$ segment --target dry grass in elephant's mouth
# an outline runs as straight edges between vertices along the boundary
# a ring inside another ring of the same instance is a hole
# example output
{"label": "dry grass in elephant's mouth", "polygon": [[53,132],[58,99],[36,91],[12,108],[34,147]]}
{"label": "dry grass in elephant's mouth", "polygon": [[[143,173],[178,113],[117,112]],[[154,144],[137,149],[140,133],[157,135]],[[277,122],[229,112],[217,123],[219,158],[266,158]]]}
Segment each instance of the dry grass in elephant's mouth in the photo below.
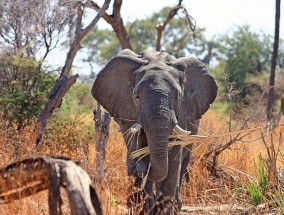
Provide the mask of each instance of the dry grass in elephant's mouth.
{"label": "dry grass in elephant's mouth", "polygon": [[[234,131],[221,134],[201,135],[188,135],[174,134],[170,135],[171,140],[172,139],[176,139],[174,141],[170,141],[168,147],[170,148],[173,146],[178,146],[185,147],[189,145],[194,144],[195,146],[195,155],[200,155],[204,154],[209,144],[213,142],[212,140],[219,138],[225,138],[229,137],[232,139],[238,135],[243,134],[243,137],[249,135],[250,135],[257,131],[262,132],[262,127],[255,127],[257,128],[253,128],[247,129]],[[129,157],[133,159],[143,157],[149,154],[149,147],[145,147],[140,149],[133,152]],[[261,134],[259,134],[259,138],[261,138]]]}

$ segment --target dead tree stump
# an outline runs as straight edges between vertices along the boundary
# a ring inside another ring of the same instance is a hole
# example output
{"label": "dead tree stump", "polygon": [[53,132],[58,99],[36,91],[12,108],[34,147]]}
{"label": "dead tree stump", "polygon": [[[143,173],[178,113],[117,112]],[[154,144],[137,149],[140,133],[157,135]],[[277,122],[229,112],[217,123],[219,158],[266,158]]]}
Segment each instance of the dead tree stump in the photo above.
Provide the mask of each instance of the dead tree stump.
{"label": "dead tree stump", "polygon": [[284,116],[284,96],[281,100],[281,105],[280,110]]}
{"label": "dead tree stump", "polygon": [[73,161],[68,158],[62,157],[47,157],[43,156],[41,157],[30,158],[17,162],[13,163],[5,167],[0,169],[0,203],[8,203],[34,194],[41,191],[48,189],[49,191],[48,199],[49,203],[49,210],[51,215],[57,215],[62,214],[61,208],[62,202],[60,195],[60,185],[66,189],[71,210],[71,215],[101,215],[103,214],[100,200],[89,176],[86,172]]}
{"label": "dead tree stump", "polygon": [[103,183],[104,174],[105,170],[104,166],[105,154],[106,145],[109,137],[109,130],[110,120],[111,118],[108,112],[101,113],[100,105],[98,104],[96,109],[94,111],[95,130],[96,144],[96,171],[97,175],[95,177],[95,182],[101,184]]}

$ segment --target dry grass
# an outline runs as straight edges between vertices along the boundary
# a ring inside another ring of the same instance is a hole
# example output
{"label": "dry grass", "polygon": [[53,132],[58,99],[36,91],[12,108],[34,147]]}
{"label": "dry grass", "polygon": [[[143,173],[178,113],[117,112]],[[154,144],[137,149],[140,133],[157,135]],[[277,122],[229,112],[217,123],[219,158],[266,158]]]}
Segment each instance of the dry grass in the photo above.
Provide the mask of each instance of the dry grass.
{"label": "dry grass", "polygon": [[[226,143],[231,137],[225,137],[212,140],[208,145],[201,150],[195,149],[195,155],[193,161],[193,165],[189,168],[190,176],[190,183],[184,183],[182,191],[185,204],[202,206],[213,205],[228,204],[232,206],[237,205],[244,205],[251,207],[248,196],[244,197],[245,192],[240,192],[235,186],[235,180],[241,185],[249,181],[249,177],[258,178],[258,173],[255,168],[254,161],[260,153],[267,159],[267,148],[274,144],[274,149],[276,149],[280,143],[280,133],[284,131],[282,127],[277,127],[272,133],[264,131],[265,136],[265,140],[268,146],[265,146],[260,132],[256,132],[235,143],[219,155],[217,164],[221,168],[230,176],[234,177],[234,181],[229,177],[226,179],[219,179],[213,178],[206,168],[204,159],[199,157],[212,146],[216,146]],[[53,120],[50,124],[42,149],[38,152],[35,150],[34,143],[33,127],[26,127],[22,132],[18,132],[13,128],[7,127],[3,121],[0,121],[0,152],[1,156],[0,165],[3,166],[14,161],[36,155],[49,155],[58,154],[67,156],[77,160],[82,160],[82,167],[90,174],[92,178],[95,176],[95,139],[93,133],[93,128],[92,115],[83,118],[79,117],[68,119]],[[126,169],[126,150],[122,135],[118,132],[118,128],[116,124],[112,122],[110,137],[107,147],[105,165],[106,169],[104,189],[100,189],[102,200],[104,206],[105,214],[124,214],[130,181],[127,176]],[[0,205],[0,214],[6,214],[10,215],[15,214],[48,214],[47,193],[46,191],[24,199],[5,205]],[[203,118],[200,127],[200,135],[206,135],[219,134],[229,131],[226,117],[218,118],[214,112],[209,111]],[[277,159],[277,167],[282,168],[284,165],[283,157],[279,155]],[[68,204],[65,200],[64,205],[64,214],[69,214]],[[248,126],[249,128],[260,126],[259,124],[253,123]],[[256,140],[251,143],[247,140]],[[278,150],[283,152],[283,147]],[[241,194],[243,201],[240,199]],[[281,122],[283,125],[283,117]]]}

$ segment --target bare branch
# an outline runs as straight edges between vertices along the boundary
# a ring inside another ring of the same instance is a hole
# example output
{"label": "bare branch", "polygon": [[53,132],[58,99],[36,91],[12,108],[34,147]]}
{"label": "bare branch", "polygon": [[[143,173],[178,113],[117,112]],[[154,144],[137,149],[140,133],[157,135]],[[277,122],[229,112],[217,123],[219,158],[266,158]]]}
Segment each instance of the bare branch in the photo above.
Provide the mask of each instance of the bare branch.
{"label": "bare branch", "polygon": [[[109,15],[104,11],[102,15],[102,17],[107,23],[112,24],[110,23],[114,22],[112,17]],[[97,11],[101,10],[100,9],[99,5],[96,3],[92,1],[89,1],[87,5],[85,6],[89,6],[88,7],[96,10]]]}
{"label": "bare branch", "polygon": [[108,8],[111,0],[106,0],[104,4],[100,10],[99,10],[97,15],[89,25],[84,29],[82,33],[82,37],[86,36],[96,24]]}
{"label": "bare branch", "polygon": [[161,49],[161,41],[163,32],[165,28],[176,15],[181,8],[184,12],[186,16],[186,18],[190,27],[190,28],[194,36],[195,26],[195,22],[194,24],[192,20],[194,20],[188,13],[186,9],[181,5],[182,1],[183,0],[179,0],[179,4],[170,10],[170,11],[165,21],[161,23],[156,25],[157,35],[156,47],[156,51],[160,51]]}
{"label": "bare branch", "polygon": [[118,20],[121,19],[120,11],[121,9],[122,4],[122,0],[115,0],[113,6],[113,14],[114,20]]}
{"label": "bare branch", "polygon": [[181,7],[182,6],[177,6],[173,8],[169,13],[165,21],[161,23],[156,26],[157,34],[156,51],[160,51],[161,49],[161,42],[162,34],[166,26],[173,18],[177,13],[178,11]]}
{"label": "bare branch", "polygon": [[83,6],[82,2],[78,2],[77,5],[77,17],[75,30],[75,34],[79,34],[81,30],[82,23],[83,11]]}
{"label": "bare branch", "polygon": [[[105,12],[102,16],[102,18],[104,18],[106,22],[110,24],[114,30],[122,48],[122,49],[129,48],[127,49],[132,49],[132,47],[129,40],[129,36],[126,30],[121,17],[120,12],[122,1],[120,0],[115,0],[113,7],[113,15],[111,15],[111,16],[106,13]],[[100,7],[94,2],[92,0],[89,5],[92,8],[98,11]]]}
{"label": "bare branch", "polygon": [[83,10],[82,9],[82,4],[78,5],[78,9],[77,11],[78,15],[78,19],[76,23],[75,37],[72,44],[67,56],[67,58],[64,66],[60,75],[60,77],[67,75],[68,75],[71,69],[73,62],[78,50],[81,49],[81,42],[83,38],[87,35],[96,24],[102,15],[108,7],[111,0],[106,0],[104,4],[97,14],[96,16],[91,22],[85,29],[80,29],[82,25],[81,21],[82,21]]}

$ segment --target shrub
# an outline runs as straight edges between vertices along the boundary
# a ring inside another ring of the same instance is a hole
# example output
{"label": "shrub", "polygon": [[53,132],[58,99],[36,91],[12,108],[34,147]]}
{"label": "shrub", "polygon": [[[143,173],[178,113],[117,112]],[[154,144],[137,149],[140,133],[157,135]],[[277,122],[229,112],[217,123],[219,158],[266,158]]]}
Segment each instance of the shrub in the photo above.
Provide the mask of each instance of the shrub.
{"label": "shrub", "polygon": [[38,116],[46,101],[47,94],[51,88],[55,78],[55,74],[42,68],[41,62],[33,58],[26,58],[20,55],[16,55],[8,56],[0,55],[0,106],[2,110],[2,117],[10,123],[8,124],[16,123],[19,130],[28,124],[30,124],[34,117]]}

